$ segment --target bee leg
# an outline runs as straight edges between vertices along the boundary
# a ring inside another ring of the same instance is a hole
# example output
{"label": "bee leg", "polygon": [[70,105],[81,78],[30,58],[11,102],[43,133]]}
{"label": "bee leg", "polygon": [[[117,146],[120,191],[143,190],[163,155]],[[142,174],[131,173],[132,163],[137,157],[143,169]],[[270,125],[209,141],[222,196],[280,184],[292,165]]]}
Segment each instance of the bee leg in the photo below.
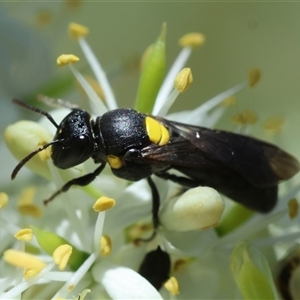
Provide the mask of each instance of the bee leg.
{"label": "bee leg", "polygon": [[160,199],[158,191],[156,186],[150,176],[149,178],[148,176],[147,181],[150,187],[152,195],[152,221],[154,230],[150,237],[146,238],[139,238],[135,240],[136,245],[137,244],[141,242],[149,242],[156,236],[158,225],[159,227],[159,219],[158,215],[160,203]]}
{"label": "bee leg", "polygon": [[57,196],[62,193],[68,191],[70,187],[74,185],[85,186],[89,184],[101,173],[105,166],[105,164],[101,164],[94,172],[90,173],[87,174],[77,178],[72,179],[66,183],[58,190],[54,193],[47,199],[43,201],[44,205],[46,205],[50,202]]}
{"label": "bee leg", "polygon": [[164,172],[162,173],[155,173],[155,175],[161,178],[166,180],[170,180],[183,186],[183,187],[192,188],[197,187],[200,185],[199,181],[196,181],[190,178],[184,177],[185,176],[180,176],[168,173],[169,172]]}

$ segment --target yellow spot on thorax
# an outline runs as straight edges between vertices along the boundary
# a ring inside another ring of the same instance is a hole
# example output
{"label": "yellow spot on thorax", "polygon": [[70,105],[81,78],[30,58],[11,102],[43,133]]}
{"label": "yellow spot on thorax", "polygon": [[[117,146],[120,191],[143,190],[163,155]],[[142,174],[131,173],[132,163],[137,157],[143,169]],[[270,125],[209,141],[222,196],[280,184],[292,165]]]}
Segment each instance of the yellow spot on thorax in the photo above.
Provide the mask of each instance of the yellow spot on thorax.
{"label": "yellow spot on thorax", "polygon": [[170,139],[170,135],[169,132],[165,126],[164,126],[154,119],[150,117],[146,117],[146,130],[148,134],[149,138],[152,143],[157,144],[161,146],[166,144],[168,143]]}
{"label": "yellow spot on thorax", "polygon": [[122,161],[120,157],[113,155],[108,155],[107,158],[109,164],[111,168],[116,169],[118,169],[122,167]]}

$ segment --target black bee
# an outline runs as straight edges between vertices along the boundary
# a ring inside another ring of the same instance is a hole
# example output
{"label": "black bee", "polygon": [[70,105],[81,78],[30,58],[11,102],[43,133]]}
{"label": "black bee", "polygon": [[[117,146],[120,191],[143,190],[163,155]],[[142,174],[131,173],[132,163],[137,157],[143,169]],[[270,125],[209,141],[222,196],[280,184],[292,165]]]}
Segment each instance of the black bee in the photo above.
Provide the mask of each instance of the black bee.
{"label": "black bee", "polygon": [[[233,200],[238,202],[253,210],[263,213],[269,212],[276,204],[279,183],[292,177],[299,171],[299,162],[291,155],[273,145],[254,138],[224,131],[216,130],[170,121],[160,117],[140,113],[132,109],[114,109],[93,120],[89,113],[81,109],[73,108],[69,114],[58,125],[48,113],[17,100],[12,101],[17,104],[47,117],[57,129],[54,140],[35,150],[22,160],[18,164],[12,173],[12,180],[16,176],[21,167],[37,153],[51,146],[52,150],[51,156],[55,166],[61,169],[68,169],[86,161],[88,158],[92,158],[96,164],[100,164],[95,171],[71,180],[44,202],[47,203],[59,194],[66,191],[73,185],[85,186],[93,181],[102,171],[108,162],[115,176],[131,181],[136,181],[146,178],[151,188],[153,197],[153,216],[154,228],[158,226],[159,195],[155,185],[150,176],[155,175],[164,179],[173,181],[187,188],[195,187],[200,185],[212,187]],[[171,173],[171,169],[179,171],[181,175]]]}

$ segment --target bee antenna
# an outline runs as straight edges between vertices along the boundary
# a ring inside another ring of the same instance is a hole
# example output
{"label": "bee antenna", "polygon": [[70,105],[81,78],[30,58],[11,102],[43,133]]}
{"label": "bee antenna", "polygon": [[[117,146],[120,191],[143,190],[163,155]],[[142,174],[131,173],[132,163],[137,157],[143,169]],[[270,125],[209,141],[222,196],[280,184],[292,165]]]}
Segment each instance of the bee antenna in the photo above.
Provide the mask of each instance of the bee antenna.
{"label": "bee antenna", "polygon": [[23,107],[27,109],[35,112],[46,117],[57,129],[59,126],[55,121],[52,116],[48,113],[35,107],[28,104],[24,102],[17,99],[12,99],[12,102],[17,105]]}
{"label": "bee antenna", "polygon": [[16,176],[20,170],[33,156],[47,148],[53,144],[63,141],[61,139],[59,140],[55,140],[48,143],[42,146],[28,154],[25,158],[22,159],[19,163],[14,169],[11,175],[11,179],[13,180]]}

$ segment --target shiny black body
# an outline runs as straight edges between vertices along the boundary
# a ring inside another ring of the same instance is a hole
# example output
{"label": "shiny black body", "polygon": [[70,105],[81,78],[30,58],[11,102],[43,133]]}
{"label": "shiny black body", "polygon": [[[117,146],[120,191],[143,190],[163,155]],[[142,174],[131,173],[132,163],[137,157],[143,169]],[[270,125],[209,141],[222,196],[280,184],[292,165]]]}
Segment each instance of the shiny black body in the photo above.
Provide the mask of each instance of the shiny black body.
{"label": "shiny black body", "polygon": [[[299,171],[299,164],[296,159],[274,145],[252,138],[228,132],[215,130],[169,121],[160,117],[150,116],[168,129],[170,137],[169,142],[161,146],[152,142],[146,129],[145,122],[146,115],[131,109],[118,109],[110,111],[93,120],[89,113],[80,109],[73,109],[57,127],[57,132],[52,142],[38,149],[21,161],[12,174],[13,179],[22,166],[35,154],[51,145],[53,162],[58,168],[65,169],[78,165],[91,157],[95,163],[100,165],[94,172],[72,180],[66,184],[45,202],[52,200],[56,195],[67,190],[73,185],[86,185],[99,175],[108,161],[108,156],[112,155],[118,157],[122,163],[121,167],[116,168],[112,167],[113,174],[126,180],[137,181],[147,177],[153,194],[158,194],[150,176],[154,174],[162,178],[176,182],[187,188],[195,187],[200,185],[213,187],[221,193],[238,202],[256,211],[265,213],[270,211],[276,204],[278,183],[291,177]],[[44,115],[50,120],[51,116],[22,102],[15,100],[16,103]],[[171,170],[176,170],[180,172],[175,174]]]}

